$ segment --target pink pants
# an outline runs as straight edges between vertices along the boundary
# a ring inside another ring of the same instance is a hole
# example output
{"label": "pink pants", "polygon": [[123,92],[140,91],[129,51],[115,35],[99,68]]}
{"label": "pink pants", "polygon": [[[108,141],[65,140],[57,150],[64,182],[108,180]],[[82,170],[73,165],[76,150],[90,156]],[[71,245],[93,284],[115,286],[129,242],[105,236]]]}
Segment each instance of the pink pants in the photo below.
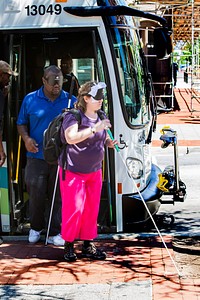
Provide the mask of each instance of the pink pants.
{"label": "pink pants", "polygon": [[79,173],[73,173],[67,170],[65,173],[65,180],[62,180],[62,169],[61,167],[59,173],[60,183],[60,188],[62,200],[62,224],[61,231],[62,237],[65,241],[72,242],[76,239],[85,240],[89,240],[94,239],[97,235],[97,221],[99,209],[100,200],[102,184],[102,170],[87,174]]}

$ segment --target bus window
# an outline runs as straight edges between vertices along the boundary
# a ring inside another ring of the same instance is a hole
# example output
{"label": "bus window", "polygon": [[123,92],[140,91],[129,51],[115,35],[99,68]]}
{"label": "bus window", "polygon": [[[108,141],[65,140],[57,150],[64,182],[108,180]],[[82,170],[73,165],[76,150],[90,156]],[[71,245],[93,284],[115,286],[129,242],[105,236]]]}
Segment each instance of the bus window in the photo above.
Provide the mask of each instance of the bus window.
{"label": "bus window", "polygon": [[139,51],[140,47],[136,34],[135,30],[131,30],[130,28],[124,28],[114,27],[111,32],[112,32],[112,40],[115,51],[116,58],[123,98],[123,102],[122,104],[124,108],[128,119],[129,125],[141,125],[146,124],[149,120],[148,101],[147,94],[144,82],[144,69],[140,55]]}

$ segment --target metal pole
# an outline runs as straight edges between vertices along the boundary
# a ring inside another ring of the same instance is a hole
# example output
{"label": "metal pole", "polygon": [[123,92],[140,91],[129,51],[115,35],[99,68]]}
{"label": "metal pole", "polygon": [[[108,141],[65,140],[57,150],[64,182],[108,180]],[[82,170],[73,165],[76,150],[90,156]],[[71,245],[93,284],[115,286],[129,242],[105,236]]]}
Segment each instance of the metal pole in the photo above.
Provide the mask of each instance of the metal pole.
{"label": "metal pole", "polygon": [[[174,55],[172,51],[171,57],[172,55],[171,64],[172,68],[171,69],[171,79],[172,77],[171,84],[171,108],[175,109],[174,108],[174,90],[173,92],[174,88],[174,82],[173,78],[174,70],[173,71],[174,66],[173,63],[174,65]],[[174,9],[172,5],[172,28],[174,27]],[[172,29],[172,43],[173,45],[174,43],[174,33]],[[176,75],[178,72],[179,71],[176,71]],[[177,78],[176,79],[177,81]]]}
{"label": "metal pole", "polygon": [[194,51],[194,0],[191,0],[192,8],[192,18],[191,22],[192,28],[192,40],[191,38],[192,42],[192,58],[191,75],[191,104],[190,102],[191,115],[192,117],[193,109],[193,89],[194,81],[193,83],[194,75],[195,62]]}
{"label": "metal pole", "polygon": [[174,150],[174,165],[175,171],[176,185],[176,189],[178,192],[180,188],[179,183],[180,176],[179,175],[179,168],[178,153],[177,137],[176,135],[174,138],[174,144],[173,142]]}
{"label": "metal pole", "polygon": [[111,188],[110,173],[110,169],[109,156],[108,149],[106,146],[106,150],[107,166],[107,183],[108,195],[109,209],[110,221],[110,225],[111,225],[113,220],[112,209],[112,203]]}

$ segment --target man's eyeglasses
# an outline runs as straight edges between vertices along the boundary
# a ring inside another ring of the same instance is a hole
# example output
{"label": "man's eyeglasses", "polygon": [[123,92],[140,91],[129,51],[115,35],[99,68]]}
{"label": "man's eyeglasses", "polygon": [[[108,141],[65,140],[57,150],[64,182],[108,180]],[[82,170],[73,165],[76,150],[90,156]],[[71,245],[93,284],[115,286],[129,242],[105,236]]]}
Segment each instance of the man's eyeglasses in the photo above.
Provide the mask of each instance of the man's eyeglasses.
{"label": "man's eyeglasses", "polygon": [[53,86],[57,84],[60,86],[62,86],[63,82],[63,76],[58,76],[52,75],[47,78],[45,78],[45,79],[50,86]]}

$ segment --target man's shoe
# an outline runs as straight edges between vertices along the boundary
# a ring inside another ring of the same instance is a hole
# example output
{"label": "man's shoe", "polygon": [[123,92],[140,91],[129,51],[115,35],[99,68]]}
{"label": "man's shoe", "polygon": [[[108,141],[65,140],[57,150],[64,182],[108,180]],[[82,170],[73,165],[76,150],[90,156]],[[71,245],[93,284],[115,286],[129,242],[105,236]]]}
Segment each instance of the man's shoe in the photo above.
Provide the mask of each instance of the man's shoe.
{"label": "man's shoe", "polygon": [[74,252],[74,244],[70,242],[65,242],[64,249],[64,259],[69,262],[73,262],[77,260],[77,257],[75,253]]}
{"label": "man's shoe", "polygon": [[106,253],[102,251],[97,248],[96,247],[93,243],[90,243],[88,247],[86,249],[83,244],[82,249],[82,257],[91,258],[89,259],[98,260],[105,260],[106,258]]}
{"label": "man's shoe", "polygon": [[37,243],[40,239],[40,237],[41,231],[36,231],[32,229],[30,229],[29,234],[29,240],[28,238],[30,244],[31,243]]}
{"label": "man's shoe", "polygon": [[62,234],[59,234],[55,236],[50,236],[48,239],[48,243],[50,244],[54,244],[56,246],[64,246],[65,242],[62,238],[61,235]]}
{"label": "man's shoe", "polygon": [[0,235],[0,246],[3,242],[3,239]]}

